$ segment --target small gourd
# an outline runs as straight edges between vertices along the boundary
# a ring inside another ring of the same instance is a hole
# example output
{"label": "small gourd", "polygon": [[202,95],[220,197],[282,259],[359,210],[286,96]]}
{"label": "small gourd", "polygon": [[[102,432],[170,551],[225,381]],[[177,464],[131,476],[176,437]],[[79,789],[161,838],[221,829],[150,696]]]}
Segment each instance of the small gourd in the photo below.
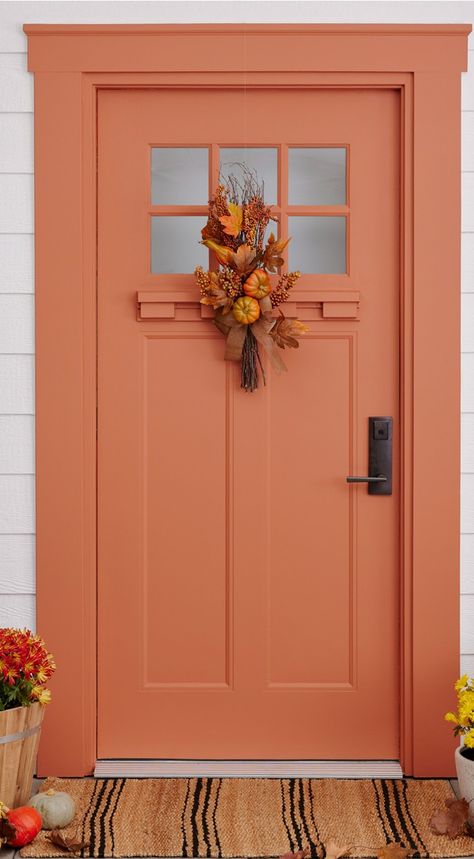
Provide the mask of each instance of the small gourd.
{"label": "small gourd", "polygon": [[75,803],[71,796],[65,792],[57,791],[50,789],[44,792],[40,792],[30,799],[29,805],[36,809],[40,814],[43,822],[43,828],[50,830],[67,826],[73,820],[75,813]]}
{"label": "small gourd", "polygon": [[260,314],[260,306],[257,300],[248,296],[242,296],[235,301],[232,309],[234,317],[238,323],[247,325],[251,324],[259,318]]}
{"label": "small gourd", "polygon": [[268,274],[262,269],[256,268],[249,276],[243,284],[243,289],[246,294],[256,299],[260,299],[265,297],[271,292],[271,286]]}
{"label": "small gourd", "polygon": [[38,811],[34,808],[30,806],[24,806],[14,809],[10,809],[0,801],[0,820],[2,823],[2,832],[0,838],[0,848],[4,842],[13,847],[23,847],[32,841],[42,828],[42,820]]}

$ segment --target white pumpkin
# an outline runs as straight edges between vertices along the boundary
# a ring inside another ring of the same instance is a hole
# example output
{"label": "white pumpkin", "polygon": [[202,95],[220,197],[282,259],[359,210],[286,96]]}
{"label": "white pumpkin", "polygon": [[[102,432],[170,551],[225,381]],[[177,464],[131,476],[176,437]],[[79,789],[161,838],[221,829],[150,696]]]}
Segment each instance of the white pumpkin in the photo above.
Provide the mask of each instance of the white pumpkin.
{"label": "white pumpkin", "polygon": [[49,789],[48,791],[40,792],[32,797],[28,803],[29,807],[33,807],[40,813],[43,823],[43,828],[50,830],[67,826],[73,820],[75,813],[75,802],[69,794]]}

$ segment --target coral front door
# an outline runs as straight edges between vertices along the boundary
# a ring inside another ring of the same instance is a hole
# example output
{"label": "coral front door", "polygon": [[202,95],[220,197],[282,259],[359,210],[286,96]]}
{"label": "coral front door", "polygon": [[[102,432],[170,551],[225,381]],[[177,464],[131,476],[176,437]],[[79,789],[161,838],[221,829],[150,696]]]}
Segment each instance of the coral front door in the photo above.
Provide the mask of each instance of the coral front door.
{"label": "coral front door", "polygon": [[[98,752],[99,758],[399,759],[399,455],[398,387],[399,221],[399,92],[381,88],[187,88],[100,90],[98,106],[98,581],[99,619]],[[267,367],[267,385],[250,394],[241,390],[238,367],[224,361],[224,340],[200,305],[192,269],[208,263],[207,251],[197,243],[219,172],[238,171],[242,161],[257,170],[284,235],[291,234],[288,268],[303,271],[285,312],[302,318],[310,328],[297,349],[283,353],[289,372],[277,375]],[[366,484],[348,485],[346,475],[368,473],[368,417],[393,415],[393,495],[369,495]]]}

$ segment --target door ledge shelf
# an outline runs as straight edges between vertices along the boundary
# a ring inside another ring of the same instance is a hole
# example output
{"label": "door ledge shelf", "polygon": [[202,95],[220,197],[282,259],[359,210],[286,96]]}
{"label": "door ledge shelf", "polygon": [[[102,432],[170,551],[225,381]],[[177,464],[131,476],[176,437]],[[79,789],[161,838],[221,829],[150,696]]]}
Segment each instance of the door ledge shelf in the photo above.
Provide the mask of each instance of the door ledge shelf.
{"label": "door ledge shelf", "polygon": [[[356,290],[294,290],[291,295],[291,300],[284,304],[285,316],[299,318],[303,320],[326,320],[339,319],[358,320],[360,293]],[[144,321],[155,319],[191,319],[213,318],[214,312],[212,307],[200,304],[194,291],[147,291],[139,290],[137,294],[137,319]],[[275,308],[274,315],[279,313]]]}
{"label": "door ledge shelf", "polygon": [[197,760],[137,759],[102,759],[95,762],[94,777],[106,778],[127,777],[131,778],[176,777],[190,778],[195,777],[217,777],[290,778],[294,777],[315,778],[402,778],[403,774],[399,761],[393,760],[355,760],[351,761],[335,760]]}

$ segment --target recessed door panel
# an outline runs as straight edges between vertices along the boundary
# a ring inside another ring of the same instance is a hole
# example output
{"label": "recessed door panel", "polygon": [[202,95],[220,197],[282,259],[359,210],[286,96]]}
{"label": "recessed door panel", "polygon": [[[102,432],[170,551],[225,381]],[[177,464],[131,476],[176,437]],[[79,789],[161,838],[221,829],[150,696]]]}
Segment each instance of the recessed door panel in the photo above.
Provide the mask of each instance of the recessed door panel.
{"label": "recessed door panel", "polygon": [[200,337],[186,339],[166,334],[144,336],[143,465],[143,569],[137,578],[143,578],[143,614],[145,621],[142,656],[145,666],[145,688],[227,684],[228,607],[227,602],[227,535],[226,530],[227,464],[229,453],[226,413],[228,394],[226,366],[220,359],[216,336],[203,331]]}
{"label": "recessed door panel", "polygon": [[[353,619],[354,604],[353,599],[354,547],[352,542],[354,505],[350,494],[340,492],[339,475],[348,472],[354,453],[354,439],[347,429],[353,425],[354,335],[311,333],[303,340],[306,371],[312,375],[311,394],[307,391],[307,380],[298,371],[269,390],[268,444],[270,481],[267,502],[269,514],[268,574],[269,580],[269,659],[268,674],[270,686],[318,687],[322,685],[349,687],[354,680]],[[289,359],[289,374],[296,366],[304,353],[300,351]],[[292,634],[288,626],[289,618],[294,618],[295,625]],[[311,659],[301,656],[312,653]]]}

